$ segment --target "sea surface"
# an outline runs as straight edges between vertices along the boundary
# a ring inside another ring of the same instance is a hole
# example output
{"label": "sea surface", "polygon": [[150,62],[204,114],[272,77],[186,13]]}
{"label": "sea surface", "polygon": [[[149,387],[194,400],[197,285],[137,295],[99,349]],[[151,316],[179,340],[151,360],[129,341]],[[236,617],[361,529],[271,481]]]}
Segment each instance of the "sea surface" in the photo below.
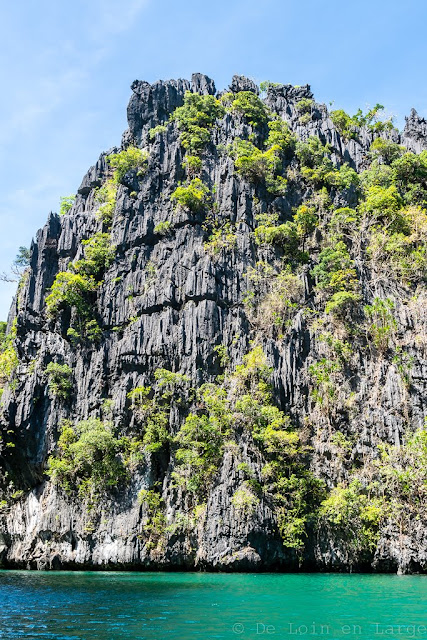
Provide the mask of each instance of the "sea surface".
{"label": "sea surface", "polygon": [[117,573],[0,571],[0,639],[108,640],[184,640],[284,638],[326,640],[330,638],[360,638],[377,640],[427,638],[427,576],[307,574],[220,574],[186,573]]}

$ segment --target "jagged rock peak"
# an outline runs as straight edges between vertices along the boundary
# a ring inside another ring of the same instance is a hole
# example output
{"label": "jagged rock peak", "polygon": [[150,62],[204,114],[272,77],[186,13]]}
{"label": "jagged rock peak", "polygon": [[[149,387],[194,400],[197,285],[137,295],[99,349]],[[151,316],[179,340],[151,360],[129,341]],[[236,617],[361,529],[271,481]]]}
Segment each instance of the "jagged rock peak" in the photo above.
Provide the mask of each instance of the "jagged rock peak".
{"label": "jagged rock peak", "polygon": [[193,73],[191,81],[191,89],[194,93],[198,93],[202,95],[215,95],[216,91],[215,83],[212,79],[205,75],[200,73]]}
{"label": "jagged rock peak", "polygon": [[309,85],[296,86],[289,84],[272,84],[274,83],[268,85],[267,94],[267,99],[277,99],[278,97],[282,97],[289,101],[298,101],[304,98],[310,99],[314,99],[314,96]]}
{"label": "jagged rock peak", "polygon": [[258,95],[259,93],[259,89],[255,82],[250,79],[243,76],[238,75],[234,75],[230,86],[230,90],[235,93],[242,91],[247,91],[252,92]]}

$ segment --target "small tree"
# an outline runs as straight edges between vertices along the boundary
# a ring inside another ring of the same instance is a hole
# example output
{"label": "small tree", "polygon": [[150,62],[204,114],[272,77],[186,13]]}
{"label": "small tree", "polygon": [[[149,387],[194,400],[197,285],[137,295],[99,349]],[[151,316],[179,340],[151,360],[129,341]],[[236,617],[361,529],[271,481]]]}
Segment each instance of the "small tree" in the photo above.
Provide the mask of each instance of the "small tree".
{"label": "small tree", "polygon": [[194,178],[187,186],[180,186],[172,193],[171,200],[176,202],[184,208],[194,212],[201,210],[206,204],[209,192],[208,187],[198,178]]}
{"label": "small tree", "polygon": [[52,362],[47,365],[46,371],[48,378],[48,385],[54,396],[65,400],[69,398],[72,388],[72,369],[66,364],[62,364]]}
{"label": "small tree", "polygon": [[121,183],[126,173],[133,169],[139,169],[140,172],[145,172],[147,165],[149,153],[133,146],[131,146],[126,149],[116,154],[112,154],[107,157],[107,159],[111,167],[115,169],[113,181],[117,184]]}
{"label": "small tree", "polygon": [[20,281],[30,264],[31,251],[26,247],[20,246],[17,254],[11,266],[11,274],[4,272],[0,275],[0,281],[7,282],[15,282]]}
{"label": "small tree", "polygon": [[65,215],[69,212],[73,205],[75,201],[76,197],[75,195],[71,195],[69,196],[65,196],[60,198],[60,215]]}

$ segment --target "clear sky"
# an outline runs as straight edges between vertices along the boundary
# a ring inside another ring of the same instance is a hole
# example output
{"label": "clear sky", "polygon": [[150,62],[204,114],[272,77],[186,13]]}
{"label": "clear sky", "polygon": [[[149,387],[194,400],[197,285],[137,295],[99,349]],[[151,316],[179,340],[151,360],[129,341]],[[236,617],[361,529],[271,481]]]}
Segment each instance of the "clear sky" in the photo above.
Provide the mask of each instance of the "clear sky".
{"label": "clear sky", "polygon": [[[1,187],[0,210],[0,272],[6,271],[21,245],[28,246],[50,211],[59,211],[59,197],[74,193],[88,167],[96,161],[100,152],[120,143],[121,135],[126,126],[126,108],[131,92],[129,86],[134,79],[155,80],[190,76],[197,71],[211,76],[219,89],[226,88],[235,72],[255,79],[296,84],[311,84],[317,100],[351,112],[381,102],[395,116],[397,125],[402,127],[411,106],[427,117],[426,53],[427,1],[420,0],[359,0],[355,3],[339,0],[219,0],[208,2],[189,0],[33,0],[21,0],[15,3],[3,2],[0,11],[1,75],[2,97],[0,104],[0,165]],[[0,319],[6,318],[15,286],[0,283]]]}

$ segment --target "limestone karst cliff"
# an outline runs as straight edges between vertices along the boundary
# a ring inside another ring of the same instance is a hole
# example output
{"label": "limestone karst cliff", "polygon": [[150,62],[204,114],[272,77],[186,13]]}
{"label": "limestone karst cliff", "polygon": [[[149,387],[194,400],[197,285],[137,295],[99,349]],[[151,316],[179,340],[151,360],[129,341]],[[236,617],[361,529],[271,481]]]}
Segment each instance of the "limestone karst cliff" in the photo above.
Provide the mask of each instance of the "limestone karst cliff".
{"label": "limestone karst cliff", "polygon": [[102,154],[60,216],[52,213],[31,249],[31,258],[11,310],[1,358],[3,384],[0,453],[0,560],[4,566],[44,568],[190,568],[232,570],[330,570],[423,571],[427,569],[425,438],[426,353],[427,123],[412,111],[401,134],[375,110],[351,117],[316,103],[309,88],[267,83],[262,92],[252,81],[235,75],[228,90],[218,93],[211,78],[195,73],[190,81],[134,82],[121,146]]}

